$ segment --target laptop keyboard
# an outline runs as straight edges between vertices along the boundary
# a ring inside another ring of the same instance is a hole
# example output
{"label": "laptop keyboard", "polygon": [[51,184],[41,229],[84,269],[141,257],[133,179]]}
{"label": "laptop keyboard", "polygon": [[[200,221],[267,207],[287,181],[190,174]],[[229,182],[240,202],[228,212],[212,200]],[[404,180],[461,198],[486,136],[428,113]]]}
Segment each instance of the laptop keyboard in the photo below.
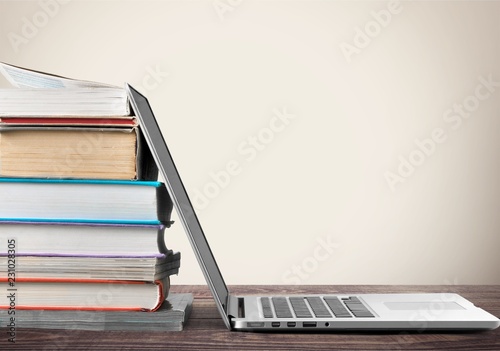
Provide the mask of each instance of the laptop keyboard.
{"label": "laptop keyboard", "polygon": [[260,297],[264,318],[314,318],[312,317],[321,318],[368,318],[374,316],[363,303],[360,299],[354,296],[342,298],[334,296],[327,296],[323,297],[315,296],[310,296],[306,297]]}

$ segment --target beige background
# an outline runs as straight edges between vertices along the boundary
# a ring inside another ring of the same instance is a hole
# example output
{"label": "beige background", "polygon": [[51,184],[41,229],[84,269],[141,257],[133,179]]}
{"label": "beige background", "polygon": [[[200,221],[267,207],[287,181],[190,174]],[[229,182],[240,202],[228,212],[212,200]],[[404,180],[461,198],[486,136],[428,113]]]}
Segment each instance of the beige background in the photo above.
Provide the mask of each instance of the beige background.
{"label": "beige background", "polygon": [[[141,88],[149,97],[190,194],[197,199],[199,216],[228,284],[500,284],[500,161],[500,3],[495,1],[403,2],[391,8],[388,2],[307,1],[283,2],[236,0],[177,2],[127,1],[72,1],[62,4],[48,1],[0,1],[0,60],[69,77],[122,85],[126,81]],[[172,284],[205,283],[179,222],[167,234],[167,245],[183,253],[182,271]],[[411,156],[419,165],[392,190],[385,177],[387,171],[397,175],[401,157],[408,161]],[[369,44],[347,58],[340,48],[353,44],[360,31],[369,32]],[[211,173],[219,173],[229,165],[240,172],[229,176],[229,185],[214,185]],[[428,156],[419,151],[414,139],[430,139],[435,132],[439,141]],[[465,103],[472,109],[467,119],[446,111]],[[284,126],[275,121],[276,112],[293,115]],[[376,23],[372,11],[386,19],[385,27]],[[495,82],[487,88],[481,85],[481,78]],[[259,147],[249,143],[252,136],[259,138]],[[199,193],[212,196],[204,204]],[[397,9],[387,21],[388,8]],[[267,130],[270,124],[281,131]]]}

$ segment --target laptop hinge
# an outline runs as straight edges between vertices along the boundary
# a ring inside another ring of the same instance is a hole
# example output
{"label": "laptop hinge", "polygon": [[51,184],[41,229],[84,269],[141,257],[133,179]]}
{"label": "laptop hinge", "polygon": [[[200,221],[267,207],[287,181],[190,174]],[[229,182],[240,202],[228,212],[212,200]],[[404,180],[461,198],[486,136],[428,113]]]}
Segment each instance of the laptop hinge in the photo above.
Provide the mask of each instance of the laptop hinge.
{"label": "laptop hinge", "polygon": [[243,297],[237,297],[229,295],[228,298],[228,309],[227,313],[230,318],[244,318],[245,316],[244,299]]}

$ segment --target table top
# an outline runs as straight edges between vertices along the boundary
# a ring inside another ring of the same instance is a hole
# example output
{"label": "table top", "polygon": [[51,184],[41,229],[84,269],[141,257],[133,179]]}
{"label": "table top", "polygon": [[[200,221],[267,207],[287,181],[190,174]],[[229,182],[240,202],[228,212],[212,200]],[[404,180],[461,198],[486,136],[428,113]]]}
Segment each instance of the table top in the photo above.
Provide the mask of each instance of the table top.
{"label": "table top", "polygon": [[[135,332],[22,329],[17,330],[16,345],[7,342],[3,320],[1,330],[0,350],[112,350],[116,351],[135,350],[260,350],[268,349],[275,350],[447,350],[500,350],[500,327],[492,331],[470,332],[374,332],[290,333],[237,332],[227,330],[219,315],[212,297],[207,287],[199,285],[191,285],[172,286],[171,292],[180,293],[192,293],[194,297],[193,310],[190,318],[182,332]],[[331,286],[255,286],[233,286],[229,288],[232,294],[310,294],[326,292],[336,294],[365,293],[457,293],[496,316],[500,316],[500,285],[488,286],[471,285],[395,286],[353,285]]]}

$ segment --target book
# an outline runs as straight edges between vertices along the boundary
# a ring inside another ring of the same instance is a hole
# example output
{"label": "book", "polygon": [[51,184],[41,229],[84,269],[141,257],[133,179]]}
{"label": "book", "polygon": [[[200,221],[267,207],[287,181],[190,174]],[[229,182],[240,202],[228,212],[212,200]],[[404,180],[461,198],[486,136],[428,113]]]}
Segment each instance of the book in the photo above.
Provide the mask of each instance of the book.
{"label": "book", "polygon": [[95,89],[102,88],[116,88],[115,86],[103,83],[95,82],[91,81],[71,79],[57,75],[47,73],[21,67],[5,63],[6,62],[0,62],[0,71],[9,82],[16,88],[50,88],[54,89],[71,88],[91,88]]}
{"label": "book", "polygon": [[[56,311],[50,310],[16,310],[15,318],[16,322],[16,328],[23,329],[55,329],[78,330],[103,331],[181,331],[188,320],[192,311],[193,295],[185,293],[179,294],[172,292],[164,302],[161,307],[154,312],[146,313],[131,311],[97,311],[65,310]],[[11,317],[5,309],[0,309],[0,320],[7,320]]]}
{"label": "book", "polygon": [[73,116],[125,116],[130,114],[127,102],[127,96],[122,88],[83,88],[45,89],[40,88],[34,89],[20,89],[0,89],[0,102],[2,106],[0,113],[1,116]]}
{"label": "book", "polygon": [[16,89],[0,89],[0,116],[45,116],[49,117],[54,116],[130,116],[130,108],[126,92],[123,88],[100,83],[70,79],[58,76],[26,69],[0,62],[0,71]]}
{"label": "book", "polygon": [[64,278],[51,279],[45,278],[24,278],[18,277],[14,279],[0,277],[0,283],[10,286],[6,293],[8,298],[0,300],[0,309],[9,309],[11,300],[14,301],[16,311],[25,309],[64,310],[82,310],[139,311],[150,312],[158,309],[167,296],[170,285],[169,277],[152,282],[144,281],[118,280],[108,280]]}
{"label": "book", "polygon": [[0,220],[24,220],[38,222],[64,222],[68,221],[83,222],[157,224],[161,222],[169,223],[173,204],[163,183],[151,181],[99,180],[82,180],[26,178],[0,178]]}
{"label": "book", "polygon": [[12,127],[25,127],[29,128],[36,127],[72,127],[76,126],[95,127],[137,127],[138,125],[137,121],[134,116],[121,116],[117,117],[101,116],[90,117],[86,116],[81,116],[67,117],[63,116],[43,117],[27,117],[15,116],[13,117],[0,117],[0,129],[5,130]]}
{"label": "book", "polygon": [[139,135],[137,128],[105,128],[69,127],[7,126],[0,122],[0,176],[7,177],[32,177],[114,179],[130,180],[137,179],[152,179],[156,177],[157,173],[150,173],[155,167],[142,165],[146,162],[150,162],[149,151],[141,142],[137,142]]}
{"label": "book", "polygon": [[[64,278],[108,280],[125,280],[152,281],[159,280],[171,275],[177,274],[180,266],[180,253],[169,251],[161,257],[117,257],[95,256],[25,256],[17,254],[15,258],[15,269],[16,277],[25,278],[42,278],[53,279]],[[8,256],[0,256],[0,276],[7,276],[9,271],[9,260]]]}
{"label": "book", "polygon": [[[164,230],[171,224],[140,224],[75,222],[4,221],[0,220],[0,242],[5,242],[14,237],[17,244],[17,255],[30,256],[69,256],[142,257],[162,258],[168,252],[164,238]],[[0,250],[0,255],[6,255],[8,249],[5,244]]]}

